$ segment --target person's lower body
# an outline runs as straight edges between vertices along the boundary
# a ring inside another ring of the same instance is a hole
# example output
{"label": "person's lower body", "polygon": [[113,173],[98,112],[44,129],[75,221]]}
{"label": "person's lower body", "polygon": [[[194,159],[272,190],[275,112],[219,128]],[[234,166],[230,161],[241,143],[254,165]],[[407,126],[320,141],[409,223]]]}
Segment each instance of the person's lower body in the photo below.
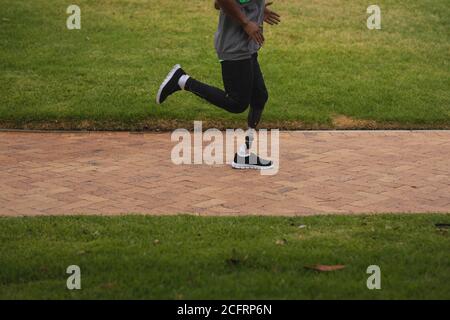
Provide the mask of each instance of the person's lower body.
{"label": "person's lower body", "polygon": [[250,59],[234,61],[221,61],[224,90],[211,86],[196,80],[186,74],[182,68],[178,65],[173,68],[161,86],[157,96],[157,104],[163,103],[172,93],[181,90],[185,90],[191,92],[214,105],[231,113],[239,114],[244,112],[249,108],[248,121],[248,128],[245,146],[242,146],[236,155],[233,164],[233,168],[252,169],[267,169],[272,167],[272,162],[261,159],[257,156],[249,152],[252,146],[254,132],[260,122],[266,104],[268,100],[268,94],[258,60],[256,53]]}

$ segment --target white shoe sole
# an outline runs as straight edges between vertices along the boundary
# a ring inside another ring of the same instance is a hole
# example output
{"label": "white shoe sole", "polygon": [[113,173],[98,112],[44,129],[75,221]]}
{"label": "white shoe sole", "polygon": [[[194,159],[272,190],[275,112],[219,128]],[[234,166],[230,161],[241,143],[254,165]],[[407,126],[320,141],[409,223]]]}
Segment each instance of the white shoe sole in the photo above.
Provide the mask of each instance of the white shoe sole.
{"label": "white shoe sole", "polygon": [[182,67],[178,64],[174,66],[165,79],[161,85],[158,91],[156,98],[156,102],[157,104],[161,104],[160,100],[161,94],[164,88],[172,78],[174,75],[174,74]]}
{"label": "white shoe sole", "polygon": [[245,164],[239,164],[234,162],[231,164],[232,168],[236,169],[245,170],[245,169],[250,170],[270,170],[274,168],[274,167],[273,163],[272,165],[267,167],[263,167],[255,165]]}

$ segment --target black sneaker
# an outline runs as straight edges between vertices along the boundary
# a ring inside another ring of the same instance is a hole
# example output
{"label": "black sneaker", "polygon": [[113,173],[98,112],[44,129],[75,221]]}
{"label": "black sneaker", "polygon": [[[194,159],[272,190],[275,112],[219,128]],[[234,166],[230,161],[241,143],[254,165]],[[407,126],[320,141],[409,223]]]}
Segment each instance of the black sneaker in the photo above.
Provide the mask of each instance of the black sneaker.
{"label": "black sneaker", "polygon": [[173,68],[169,73],[166,78],[161,85],[157,94],[156,99],[156,103],[158,104],[162,104],[167,98],[169,96],[175,92],[182,90],[178,84],[180,77],[186,74],[183,70],[179,64],[178,64],[173,67]]}
{"label": "black sneaker", "polygon": [[250,155],[246,156],[241,156],[237,153],[236,152],[232,166],[235,169],[249,169],[264,170],[268,170],[273,168],[273,162],[268,160],[261,159],[260,157],[255,154],[251,153]]}

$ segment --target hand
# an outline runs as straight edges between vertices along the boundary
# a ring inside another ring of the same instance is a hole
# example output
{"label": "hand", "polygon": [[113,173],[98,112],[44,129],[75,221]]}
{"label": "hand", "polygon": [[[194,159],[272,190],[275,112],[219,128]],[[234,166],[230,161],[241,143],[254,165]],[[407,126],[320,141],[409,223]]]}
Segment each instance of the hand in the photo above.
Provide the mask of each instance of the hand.
{"label": "hand", "polygon": [[263,45],[265,40],[263,35],[261,29],[258,24],[252,21],[249,21],[245,23],[243,27],[245,31],[249,36],[249,37],[261,46]]}
{"label": "hand", "polygon": [[266,5],[264,13],[264,22],[265,22],[271,25],[276,25],[280,23],[281,21],[280,17],[276,12],[272,11],[267,7],[270,6],[274,3],[272,2],[270,2],[266,4]]}

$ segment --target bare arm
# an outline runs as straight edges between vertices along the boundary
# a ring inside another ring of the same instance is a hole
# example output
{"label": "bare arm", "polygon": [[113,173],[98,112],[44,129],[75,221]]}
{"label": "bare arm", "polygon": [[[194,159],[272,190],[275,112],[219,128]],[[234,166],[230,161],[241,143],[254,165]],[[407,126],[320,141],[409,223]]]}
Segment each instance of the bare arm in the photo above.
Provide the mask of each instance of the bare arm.
{"label": "bare arm", "polygon": [[266,5],[264,13],[264,21],[269,24],[272,25],[276,25],[280,23],[281,21],[280,15],[273,11],[268,8],[270,6],[274,3],[272,2],[267,2]]}
{"label": "bare arm", "polygon": [[256,41],[259,45],[263,45],[264,41],[264,38],[260,28],[257,23],[249,20],[246,15],[242,12],[240,7],[235,0],[216,0],[216,4],[229,16],[236,20],[243,28],[252,40]]}

